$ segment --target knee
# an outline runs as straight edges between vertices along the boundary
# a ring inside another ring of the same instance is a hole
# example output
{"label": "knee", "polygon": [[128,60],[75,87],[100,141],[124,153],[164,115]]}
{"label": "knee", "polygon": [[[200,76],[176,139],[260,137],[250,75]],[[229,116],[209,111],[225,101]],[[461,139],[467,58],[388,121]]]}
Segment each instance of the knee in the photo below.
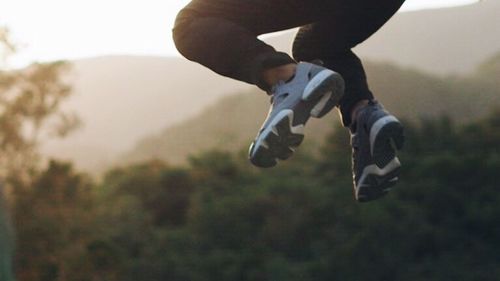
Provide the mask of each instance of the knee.
{"label": "knee", "polygon": [[174,27],[172,31],[172,35],[174,43],[177,49],[182,55],[186,57],[190,57],[190,53],[192,53],[193,45],[192,38],[193,37],[189,35],[193,33],[193,23],[195,18],[188,10],[182,9],[178,14],[175,21]]}

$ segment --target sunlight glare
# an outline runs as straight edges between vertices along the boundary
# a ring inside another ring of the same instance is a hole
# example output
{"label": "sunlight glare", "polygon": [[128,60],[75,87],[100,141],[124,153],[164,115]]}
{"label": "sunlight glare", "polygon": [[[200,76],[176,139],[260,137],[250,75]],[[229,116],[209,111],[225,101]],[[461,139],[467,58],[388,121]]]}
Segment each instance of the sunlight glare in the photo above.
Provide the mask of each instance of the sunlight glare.
{"label": "sunlight glare", "polygon": [[[178,55],[171,38],[171,31],[176,13],[190,0],[108,0],[104,1],[94,0],[1,0],[0,5],[0,26],[7,26],[11,31],[12,37],[21,47],[21,52],[10,61],[11,65],[19,67],[34,61],[47,61],[65,59],[76,59],[86,57],[121,54],[158,56]],[[456,5],[469,4],[477,0],[408,0],[402,10],[407,11]]]}

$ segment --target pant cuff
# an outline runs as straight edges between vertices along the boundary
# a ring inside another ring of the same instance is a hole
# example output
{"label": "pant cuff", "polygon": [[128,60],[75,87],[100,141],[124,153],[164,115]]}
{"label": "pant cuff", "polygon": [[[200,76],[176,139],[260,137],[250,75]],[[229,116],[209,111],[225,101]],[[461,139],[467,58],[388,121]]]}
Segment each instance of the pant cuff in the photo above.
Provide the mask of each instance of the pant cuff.
{"label": "pant cuff", "polygon": [[[355,99],[344,100],[346,101],[341,100],[339,105],[343,126],[348,127],[350,126],[352,122],[351,113],[352,110],[357,103],[363,100],[371,100],[375,99],[371,91],[366,91],[368,92],[364,92],[364,94],[360,95],[356,95]],[[346,92],[345,97],[349,97],[348,92],[347,94]]]}
{"label": "pant cuff", "polygon": [[271,89],[272,85],[268,85],[263,79],[262,75],[265,70],[284,65],[292,63],[296,63],[296,61],[287,54],[282,52],[270,52],[266,53],[260,54],[256,57],[252,59],[250,67],[251,75],[254,84],[263,90],[269,93]]}

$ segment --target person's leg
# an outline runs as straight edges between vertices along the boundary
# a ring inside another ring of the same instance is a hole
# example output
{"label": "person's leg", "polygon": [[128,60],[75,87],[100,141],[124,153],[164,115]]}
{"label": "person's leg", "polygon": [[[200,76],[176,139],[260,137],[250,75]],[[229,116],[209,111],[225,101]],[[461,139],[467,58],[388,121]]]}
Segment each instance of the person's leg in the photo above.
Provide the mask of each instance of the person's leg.
{"label": "person's leg", "polygon": [[364,69],[360,60],[351,50],[355,46],[368,38],[393,16],[405,0],[386,0],[382,1],[362,0],[339,0],[337,1],[330,1],[328,7],[325,8],[326,14],[320,22],[304,26],[299,31],[293,44],[293,54],[295,59],[301,61],[310,61],[316,59],[322,60],[327,68],[334,70],[342,75],[346,84],[345,94],[339,104],[344,125],[348,127],[351,123],[351,113],[357,104],[374,98],[368,86]]}
{"label": "person's leg", "polygon": [[[398,0],[373,1],[368,0],[339,0],[330,2],[330,6],[327,10],[331,15],[320,22],[303,27],[299,32],[294,43],[294,57],[298,60],[322,59],[327,67],[333,69],[338,72],[344,77],[346,85],[346,92],[340,103],[340,107],[344,125],[350,127],[353,156],[353,184],[355,197],[360,203],[376,199],[388,193],[391,188],[399,179],[400,168],[401,164],[396,156],[396,150],[402,147],[404,139],[402,126],[398,120],[384,109],[381,104],[373,100],[373,96],[368,87],[364,70],[360,60],[350,49],[366,39],[375,32],[397,11],[404,1]],[[360,108],[356,115],[352,114],[356,108]]]}
{"label": "person's leg", "polygon": [[178,49],[186,58],[200,63],[218,73],[225,76],[256,85],[269,92],[271,86],[263,80],[262,73],[266,70],[296,62],[287,54],[278,52],[272,47],[257,39],[258,35],[303,25],[312,22],[317,13],[312,9],[318,0],[306,2],[298,0],[281,1],[259,0],[194,0],[179,13],[173,32],[174,39]]}
{"label": "person's leg", "polygon": [[290,157],[296,147],[300,145],[304,137],[304,126],[310,117],[320,118],[330,111],[339,101],[343,93],[343,80],[338,73],[320,66],[305,62],[297,63],[287,54],[278,52],[258,39],[258,35],[302,25],[317,21],[322,15],[323,0],[195,0],[179,14],[174,31],[175,42],[180,52],[189,59],[198,62],[223,75],[257,85],[272,95],[271,109],[249,150],[250,161],[255,165],[261,167],[271,167],[277,164],[278,159],[284,160]]}

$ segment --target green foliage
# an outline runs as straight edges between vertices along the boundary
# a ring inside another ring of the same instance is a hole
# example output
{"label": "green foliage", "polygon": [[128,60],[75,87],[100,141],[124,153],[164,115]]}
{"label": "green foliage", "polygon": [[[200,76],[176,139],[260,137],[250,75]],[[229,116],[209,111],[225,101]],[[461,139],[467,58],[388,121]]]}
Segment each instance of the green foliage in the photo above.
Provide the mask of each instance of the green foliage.
{"label": "green foliage", "polygon": [[[464,124],[464,120],[438,116],[437,112],[418,122],[406,121],[407,146],[400,155],[403,166],[401,181],[386,198],[365,205],[353,201],[349,135],[339,127],[334,129],[317,153],[301,149],[292,159],[272,169],[258,169],[250,166],[244,152],[208,151],[191,157],[186,167],[172,166],[156,161],[111,170],[99,184],[93,184],[84,176],[74,172],[69,164],[52,162],[47,169],[34,177],[31,185],[21,181],[16,182],[13,216],[19,243],[16,261],[17,277],[22,281],[40,280],[173,281],[223,281],[382,280],[386,281],[413,280],[498,280],[500,276],[500,225],[500,198],[497,172],[500,168],[500,112],[495,111],[488,117]],[[443,83],[434,81],[432,88],[440,89]]]}
{"label": "green foliage", "polygon": [[[0,177],[4,179],[11,177],[15,180],[28,177],[37,167],[39,155],[38,151],[39,143],[41,138],[65,136],[79,125],[79,120],[74,114],[61,112],[60,105],[71,93],[71,87],[60,78],[68,69],[69,65],[63,62],[55,62],[43,64],[33,64],[24,69],[16,70],[0,71]],[[15,49],[5,30],[0,27],[0,55],[10,56]]]}
{"label": "green foliage", "polygon": [[48,64],[39,64],[33,65],[26,69],[17,71],[0,72],[0,152],[1,156],[0,167],[3,177],[15,175],[34,168],[38,154],[38,149],[40,137],[53,136],[64,136],[79,123],[77,118],[60,112],[59,105],[71,92],[69,87],[60,80],[60,75],[66,71],[68,66],[61,62]]}
{"label": "green foliage", "polygon": [[93,218],[92,205],[91,185],[85,177],[74,173],[70,165],[55,162],[51,162],[48,168],[30,185],[23,185],[19,183],[14,187],[16,191],[14,197],[13,220],[17,236],[17,253],[15,262],[18,280],[88,280],[80,278],[82,267],[88,266],[84,258],[86,241],[91,238],[92,230],[88,228]]}
{"label": "green foliage", "polygon": [[[15,45],[10,41],[8,31],[0,26],[0,280],[12,281],[11,256],[14,247],[10,235],[9,219],[3,201],[13,208],[14,222],[18,227],[18,249],[22,254],[17,255],[16,266],[24,268],[18,278],[23,279],[28,276],[33,280],[53,280],[57,275],[61,275],[61,266],[56,259],[69,257],[64,251],[71,251],[70,241],[74,241],[78,236],[68,232],[73,228],[56,230],[60,225],[70,225],[64,216],[73,209],[63,207],[66,203],[77,204],[80,200],[75,198],[79,183],[77,179],[64,183],[64,174],[69,174],[70,167],[58,166],[52,163],[46,175],[35,181],[40,161],[38,148],[40,139],[52,136],[64,136],[78,125],[78,119],[73,115],[60,111],[60,103],[71,94],[71,89],[60,77],[67,69],[68,65],[62,62],[42,64],[34,64],[22,70],[4,70],[8,57],[16,51]],[[29,240],[39,234],[41,239]],[[65,242],[58,245],[58,239]],[[34,197],[39,197],[42,201],[37,201]]]}
{"label": "green foliage", "polygon": [[0,186],[0,280],[5,281],[11,281],[13,280],[11,256],[13,252],[12,237],[12,232],[7,215],[4,211],[6,208],[4,200],[3,191],[4,193],[3,186]]}
{"label": "green foliage", "polygon": [[353,201],[348,133],[339,129],[335,130],[317,156],[299,154],[277,168],[266,170],[252,168],[242,156],[220,151],[207,152],[191,159],[188,168],[171,167],[156,161],[110,171],[92,194],[81,176],[73,173],[68,165],[53,163],[23,196],[16,213],[24,219],[18,219],[19,239],[28,243],[20,248],[23,259],[18,260],[20,280],[191,280],[196,281],[331,280],[497,280],[500,276],[500,228],[498,224],[500,205],[496,172],[500,169],[500,123],[495,112],[488,118],[466,125],[457,125],[448,118],[422,120],[418,125],[407,123],[407,146],[401,155],[404,166],[402,180],[394,191],[385,198],[372,203],[360,204]]}

